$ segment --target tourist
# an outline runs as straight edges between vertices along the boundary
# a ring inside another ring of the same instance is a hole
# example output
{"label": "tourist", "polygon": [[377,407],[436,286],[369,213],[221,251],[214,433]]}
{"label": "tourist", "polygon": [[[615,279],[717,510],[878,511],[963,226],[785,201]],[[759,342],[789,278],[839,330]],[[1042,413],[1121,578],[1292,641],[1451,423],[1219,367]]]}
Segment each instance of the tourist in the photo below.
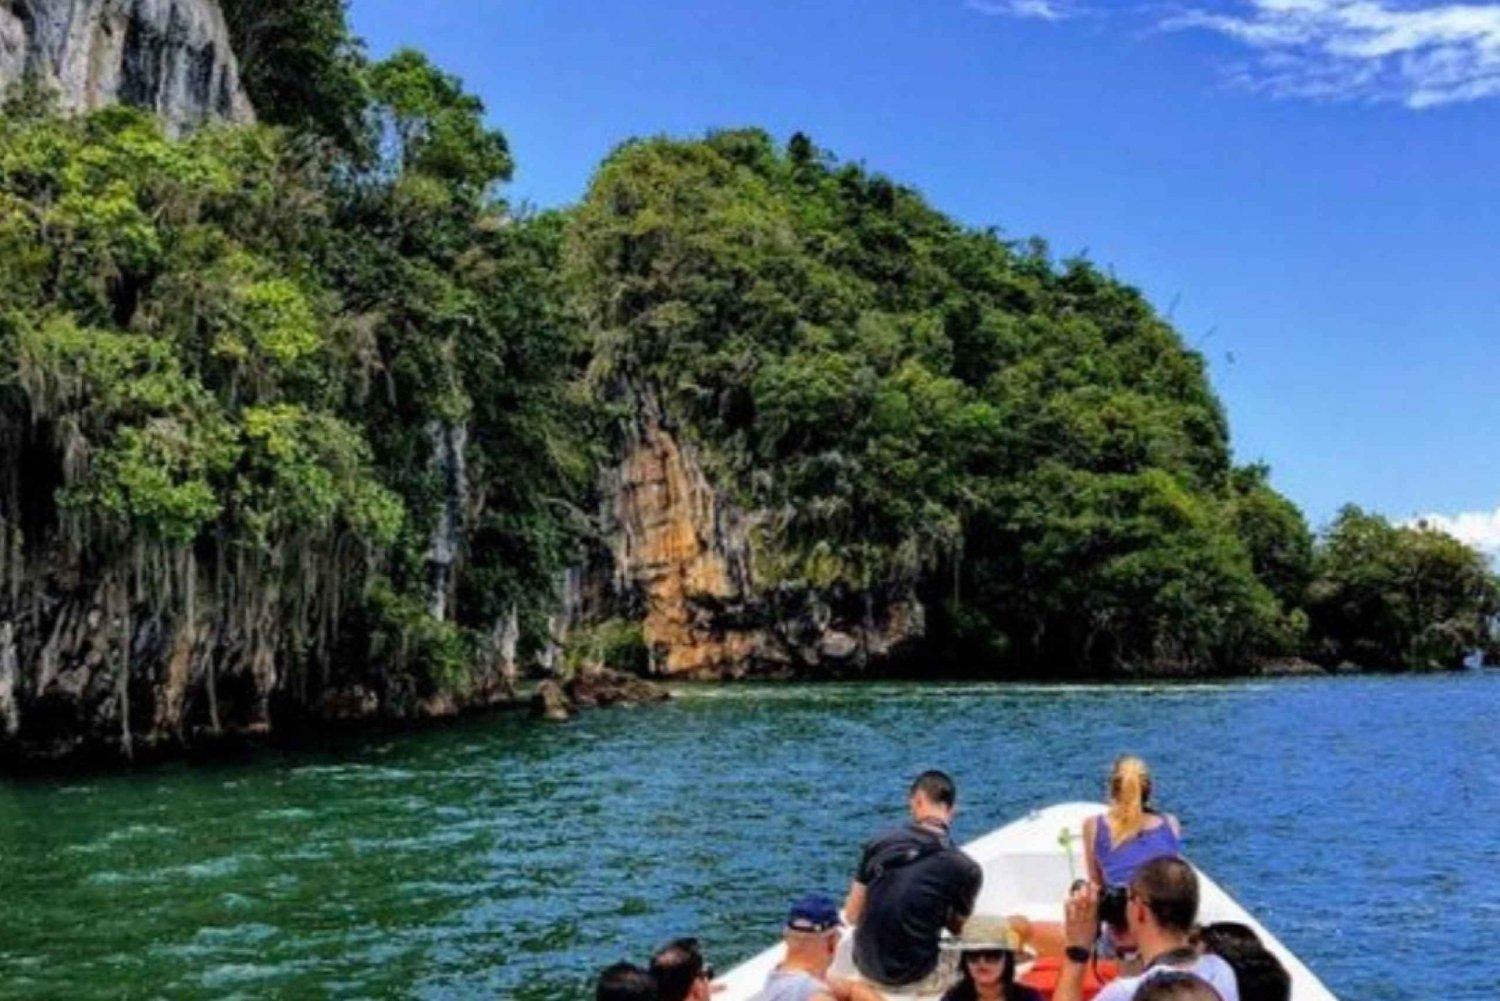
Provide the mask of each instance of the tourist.
{"label": "tourist", "polygon": [[1223,1001],[1218,991],[1210,984],[1194,974],[1182,972],[1170,972],[1153,978],[1141,986],[1135,994],[1136,1001]]}
{"label": "tourist", "polygon": [[972,911],[984,876],[978,864],[953,844],[949,829],[957,807],[954,780],[940,771],[927,771],[913,782],[908,795],[910,822],[866,843],[845,906],[845,917],[857,926],[853,951],[855,965],[864,978],[878,986],[915,993],[940,993],[955,980],[955,972],[940,962],[939,939],[944,928],[957,934]]}
{"label": "tourist", "polygon": [[828,974],[840,941],[842,924],[836,904],[827,897],[810,894],[792,905],[782,933],[786,948],[785,957],[769,976],[765,986],[751,1001],[882,1001],[881,996],[865,984],[832,978]]}
{"label": "tourist", "polygon": [[595,1001],[660,1001],[656,984],[650,973],[629,962],[619,962],[605,969],[599,976],[595,994]]}
{"label": "tourist", "polygon": [[651,958],[650,972],[656,983],[659,1001],[707,1001],[710,995],[714,970],[703,957],[698,940],[694,938],[680,938],[660,948]]}
{"label": "tourist", "polygon": [[1083,832],[1084,851],[1087,869],[1096,886],[1103,888],[1129,886],[1136,869],[1154,858],[1179,856],[1181,847],[1180,824],[1174,816],[1156,812],[1151,808],[1152,778],[1144,760],[1133,756],[1122,756],[1115,763],[1108,782],[1109,807],[1105,814],[1085,820]]}
{"label": "tourist", "polygon": [[1201,927],[1194,937],[1199,950],[1222,958],[1234,970],[1240,1001],[1291,1001],[1291,977],[1279,959],[1266,948],[1257,934],[1248,926],[1233,922],[1220,922]]}
{"label": "tourist", "polygon": [[1043,1001],[1043,995],[1031,988],[1015,982],[1017,959],[1021,943],[1009,919],[985,916],[973,916],[965,923],[959,943],[961,981],[943,994],[942,1001]]}
{"label": "tourist", "polygon": [[[1239,1001],[1234,972],[1218,955],[1201,955],[1191,942],[1199,904],[1198,878],[1190,865],[1178,858],[1156,858],[1139,867],[1131,881],[1125,906],[1126,926],[1146,965],[1143,974],[1112,981],[1097,996],[1097,1001],[1130,1001],[1144,981],[1175,969],[1195,973],[1214,987],[1223,1001]],[[1090,961],[1099,926],[1097,888],[1089,883],[1070,895],[1065,906],[1065,929],[1068,941],[1063,969],[1052,1001],[1081,1001],[1085,969]]]}

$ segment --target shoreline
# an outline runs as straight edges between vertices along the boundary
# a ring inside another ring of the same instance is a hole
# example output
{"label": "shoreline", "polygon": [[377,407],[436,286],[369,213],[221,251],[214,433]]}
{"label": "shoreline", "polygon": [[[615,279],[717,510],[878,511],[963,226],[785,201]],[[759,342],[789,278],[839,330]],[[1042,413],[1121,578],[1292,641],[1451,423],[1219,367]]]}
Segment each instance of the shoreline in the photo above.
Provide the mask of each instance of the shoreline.
{"label": "shoreline", "polygon": [[[306,725],[259,733],[232,732],[196,738],[191,744],[145,747],[129,760],[108,746],[88,745],[60,756],[25,756],[0,758],[0,781],[44,781],[61,778],[86,778],[145,773],[179,764],[190,767],[253,764],[269,751],[312,758],[317,752],[360,737],[387,736],[395,739],[485,719],[528,715],[536,725],[567,725],[536,717],[532,699],[543,682],[527,681],[519,685],[512,701],[469,708],[447,716],[399,719],[382,718],[303,721]],[[906,685],[1054,688],[1061,692],[1082,685],[1094,690],[1185,687],[1252,682],[1290,682],[1375,678],[1418,678],[1485,673],[1498,668],[1457,668],[1441,669],[1324,669],[1283,672],[1267,671],[1209,675],[1055,676],[1019,676],[995,678],[972,674],[797,677],[793,676],[711,679],[657,678],[645,679],[669,692],[703,692],[716,689],[739,691],[823,686],[853,689],[869,685]],[[582,712],[647,707],[647,702],[583,707]]]}

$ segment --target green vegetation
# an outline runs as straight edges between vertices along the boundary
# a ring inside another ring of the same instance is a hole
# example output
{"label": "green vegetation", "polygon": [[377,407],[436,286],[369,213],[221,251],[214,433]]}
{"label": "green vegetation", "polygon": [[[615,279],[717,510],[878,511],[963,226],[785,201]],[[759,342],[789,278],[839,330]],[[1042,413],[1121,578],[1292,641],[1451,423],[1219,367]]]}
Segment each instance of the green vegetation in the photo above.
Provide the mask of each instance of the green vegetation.
{"label": "green vegetation", "polygon": [[1316,653],[1326,660],[1340,660],[1379,669],[1454,667],[1468,652],[1481,648],[1492,635],[1492,621],[1500,611],[1500,598],[1493,572],[1483,556],[1444,533],[1425,526],[1397,527],[1352,505],[1343,509],[1327,532],[1317,554],[1314,577],[1308,591],[1308,610],[1317,635]]}
{"label": "green vegetation", "polygon": [[[77,556],[82,577],[123,580],[137,614],[161,615],[172,586],[147,594],[133,584],[145,564],[193,559],[209,575],[255,578],[222,587],[253,624],[255,602],[267,599],[282,630],[247,625],[245,642],[330,684],[395,669],[414,678],[413,695],[462,685],[475,639],[514,611],[533,627],[551,607],[552,573],[572,557],[579,526],[569,504],[590,468],[583,400],[568,387],[581,374],[582,346],[557,284],[561,221],[512,213],[493,193],[511,170],[504,137],[484,126],[482,105],[413,52],[358,67],[361,133],[351,146],[307,143],[308,134],[267,127],[216,127],[174,142],[145,114],[120,108],[78,118],[56,114],[43,93],[23,92],[0,114],[0,365],[11,374],[1,386],[9,493],[52,492],[6,505],[5,517],[34,552],[54,542]],[[434,433],[469,426],[459,520],[465,529],[451,580],[434,585],[429,549],[450,490],[431,448]],[[436,585],[451,593],[441,622],[424,612]]]}
{"label": "green vegetation", "polygon": [[1135,291],[1079,259],[1054,265],[1043,246],[964,229],[928,207],[917,193],[821,152],[800,134],[782,151],[762,132],[734,130],[695,143],[662,139],[626,144],[604,164],[572,222],[567,263],[598,349],[594,374],[605,390],[655,388],[715,459],[716,473],[745,507],[778,513],[772,528],[757,537],[756,565],[775,585],[816,590],[830,603],[876,591],[916,590],[936,612],[932,639],[957,661],[1007,673],[1240,670],[1263,658],[1309,652],[1332,658],[1367,655],[1380,665],[1452,663],[1484,632],[1494,584],[1476,554],[1431,532],[1411,536],[1444,573],[1411,571],[1439,593],[1400,601],[1401,638],[1375,640],[1386,612],[1363,606],[1339,620],[1323,595],[1347,586],[1342,522],[1317,557],[1318,589],[1308,603],[1315,562],[1312,536],[1295,506],[1271,490],[1264,467],[1232,468],[1225,417],[1205,378],[1203,363]]}
{"label": "green vegetation", "polygon": [[[1262,466],[1234,467],[1225,416],[1196,355],[1138,292],[1083,260],[1053,261],[1044,245],[960,227],[909,189],[793,137],[783,150],[759,130],[627,143],[606,160],[579,206],[563,213],[517,213],[498,196],[513,167],[509,146],[462,84],[412,51],[371,63],[348,33],[340,1],[228,0],[225,9],[265,125],[209,128],[176,141],[134,110],[61,117],[37,92],[21,92],[0,113],[0,356],[7,532],[31,549],[57,544],[80,574],[142,581],[145,567],[201,563],[244,634],[237,643],[290,666],[303,699],[355,678],[416,698],[462,689],[503,622],[519,622],[523,648],[543,642],[559,573],[580,560],[608,430],[632,400],[654,397],[705,458],[711,480],[755,519],[753,564],[761,587],[847,610],[914,596],[929,610],[924,661],[1003,675],[1232,672],[1287,655],[1381,667],[1447,666],[1490,638],[1498,591],[1484,558],[1445,535],[1346,510],[1319,543]],[[651,658],[637,620],[616,616],[578,632],[565,655],[643,669]],[[132,589],[131,607],[150,618],[184,584]]]}
{"label": "green vegetation", "polygon": [[1263,482],[1231,470],[1225,420],[1194,355],[1138,294],[1078,260],[1056,268],[1038,243],[1016,245],[956,226],[907,189],[818,152],[800,135],[782,153],[760,132],[726,132],[700,142],[653,141],[626,145],[605,164],[573,222],[569,262],[598,345],[596,368],[605,384],[621,380],[660,387],[673,411],[708,444],[743,505],[783,513],[763,544],[781,555],[768,561],[788,583],[837,594],[915,587],[938,609],[937,635],[956,656],[1010,670],[1047,672],[1230,668],[1297,642],[1301,621],[1254,565],[1258,554],[1280,571],[1281,551],[1303,544],[1266,534],[1307,531],[1259,512],[1278,501]]}

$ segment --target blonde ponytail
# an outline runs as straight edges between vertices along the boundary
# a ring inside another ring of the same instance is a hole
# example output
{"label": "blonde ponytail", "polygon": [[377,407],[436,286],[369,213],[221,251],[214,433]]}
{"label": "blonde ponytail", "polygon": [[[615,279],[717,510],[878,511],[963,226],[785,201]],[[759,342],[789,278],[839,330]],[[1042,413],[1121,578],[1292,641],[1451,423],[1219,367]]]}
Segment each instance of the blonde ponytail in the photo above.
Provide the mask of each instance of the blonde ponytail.
{"label": "blonde ponytail", "polygon": [[1111,773],[1109,790],[1110,804],[1106,819],[1113,844],[1119,844],[1139,834],[1144,827],[1146,806],[1151,793],[1151,775],[1144,761],[1135,756],[1122,756],[1115,763]]}

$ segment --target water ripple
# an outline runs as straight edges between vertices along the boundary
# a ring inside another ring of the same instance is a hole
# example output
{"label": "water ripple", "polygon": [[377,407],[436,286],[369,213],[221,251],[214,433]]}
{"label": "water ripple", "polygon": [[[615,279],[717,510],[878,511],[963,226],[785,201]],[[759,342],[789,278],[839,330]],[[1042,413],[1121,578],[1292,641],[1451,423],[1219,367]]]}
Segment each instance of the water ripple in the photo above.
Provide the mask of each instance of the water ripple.
{"label": "water ripple", "polygon": [[29,782],[0,788],[0,857],[4,862],[0,996],[81,998],[394,997],[560,1001],[584,996],[591,971],[683,933],[699,934],[724,966],[770,942],[787,899],[811,889],[842,893],[858,843],[899,814],[904,780],[923,766],[947,767],[961,779],[960,837],[974,836],[1041,803],[1097,796],[1106,762],[1127,748],[1153,761],[1164,803],[1184,816],[1191,852],[1349,1001],[1396,1001],[1419,968],[1424,993],[1460,1001],[1492,997],[1494,976],[1469,959],[1471,944],[1500,938],[1500,900],[1492,839],[1481,818],[1500,817],[1500,674],[1438,678],[1321,680],[1213,685],[864,685],[683,687],[675,703],[641,712],[588,714],[561,728],[501,714],[403,738],[352,738],[310,758],[268,752],[248,765],[173,767],[79,784]]}

